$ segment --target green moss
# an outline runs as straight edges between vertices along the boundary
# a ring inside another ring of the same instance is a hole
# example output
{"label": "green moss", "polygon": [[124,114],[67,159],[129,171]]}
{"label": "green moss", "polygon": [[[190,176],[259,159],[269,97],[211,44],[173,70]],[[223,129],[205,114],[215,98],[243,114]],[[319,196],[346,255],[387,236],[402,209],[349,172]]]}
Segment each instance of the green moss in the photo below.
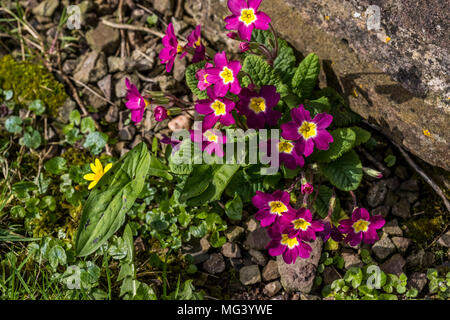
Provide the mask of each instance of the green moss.
{"label": "green moss", "polygon": [[72,147],[70,147],[62,153],[61,157],[65,159],[67,162],[69,166],[82,166],[85,164],[90,163],[94,161],[94,158],[84,149],[76,149]]}
{"label": "green moss", "polygon": [[406,225],[408,229],[408,237],[413,239],[418,243],[425,243],[433,239],[436,234],[441,231],[444,225],[444,220],[442,216],[438,216],[433,218],[422,218],[415,220],[407,222]]}
{"label": "green moss", "polygon": [[64,103],[67,97],[63,84],[57,81],[53,76],[43,65],[30,61],[16,61],[9,55],[5,55],[0,60],[0,87],[4,90],[13,90],[14,94],[14,102],[20,106],[25,105],[36,99],[40,99],[45,105],[47,109],[46,113],[53,117],[57,116],[59,107]]}

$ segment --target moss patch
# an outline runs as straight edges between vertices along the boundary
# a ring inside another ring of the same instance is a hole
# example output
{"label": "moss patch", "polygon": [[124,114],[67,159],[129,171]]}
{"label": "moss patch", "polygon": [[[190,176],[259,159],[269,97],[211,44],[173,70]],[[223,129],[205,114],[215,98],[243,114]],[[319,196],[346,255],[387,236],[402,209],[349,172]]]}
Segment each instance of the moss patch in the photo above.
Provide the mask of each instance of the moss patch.
{"label": "moss patch", "polygon": [[31,61],[15,61],[10,55],[6,55],[0,59],[0,87],[4,90],[13,90],[14,94],[14,102],[20,106],[27,104],[34,100],[39,99],[44,103],[47,109],[46,113],[53,117],[57,116],[59,107],[63,105],[67,97],[63,84],[57,81],[49,71],[45,67],[40,64],[35,63]]}

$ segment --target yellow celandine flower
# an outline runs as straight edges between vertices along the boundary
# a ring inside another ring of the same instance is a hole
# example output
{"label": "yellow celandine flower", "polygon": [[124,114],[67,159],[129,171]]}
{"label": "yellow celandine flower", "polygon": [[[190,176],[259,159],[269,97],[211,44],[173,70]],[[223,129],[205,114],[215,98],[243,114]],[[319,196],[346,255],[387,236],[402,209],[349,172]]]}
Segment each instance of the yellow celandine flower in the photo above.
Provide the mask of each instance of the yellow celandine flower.
{"label": "yellow celandine flower", "polygon": [[425,129],[424,131],[423,129],[423,134],[426,136],[430,137],[431,136],[431,132],[427,129]]}
{"label": "yellow celandine flower", "polygon": [[104,169],[99,159],[95,159],[95,162],[90,164],[90,167],[93,173],[89,173],[83,176],[84,180],[93,181],[89,184],[88,188],[89,190],[95,187],[95,186],[106,172],[110,170],[112,166],[112,163],[107,164]]}
{"label": "yellow celandine flower", "polygon": [[388,43],[390,42],[391,38],[390,37],[386,37],[385,42]]}

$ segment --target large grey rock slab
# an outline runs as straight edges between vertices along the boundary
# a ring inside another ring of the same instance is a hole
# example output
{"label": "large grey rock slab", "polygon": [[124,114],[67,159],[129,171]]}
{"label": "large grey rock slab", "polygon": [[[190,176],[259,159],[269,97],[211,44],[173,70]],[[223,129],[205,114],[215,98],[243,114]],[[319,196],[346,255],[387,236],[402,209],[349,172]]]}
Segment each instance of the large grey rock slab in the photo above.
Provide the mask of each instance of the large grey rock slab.
{"label": "large grey rock slab", "polygon": [[[395,141],[420,158],[435,166],[450,170],[450,159],[448,155],[450,136],[450,94],[448,76],[450,70],[449,29],[448,13],[450,9],[450,2],[438,0],[418,1],[370,0],[264,0],[260,8],[269,15],[276,30],[298,50],[305,55],[313,51],[320,57],[326,76],[325,84],[342,92],[351,109],[367,120],[380,126],[384,132]],[[227,38],[223,18],[229,14],[225,1],[209,0],[185,0],[185,11],[194,17],[197,23],[201,23],[205,36],[214,42],[224,46],[232,43],[235,49],[237,42]],[[380,9],[380,27],[375,29],[368,28],[366,12],[370,5],[377,5]]]}

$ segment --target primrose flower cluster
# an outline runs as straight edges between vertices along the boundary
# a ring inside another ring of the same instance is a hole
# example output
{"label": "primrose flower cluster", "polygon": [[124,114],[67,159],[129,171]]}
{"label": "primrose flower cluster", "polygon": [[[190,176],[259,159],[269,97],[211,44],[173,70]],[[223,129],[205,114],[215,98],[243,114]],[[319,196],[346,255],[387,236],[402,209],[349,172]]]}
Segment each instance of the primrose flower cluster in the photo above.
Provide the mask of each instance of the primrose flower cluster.
{"label": "primrose flower cluster", "polygon": [[[328,129],[334,118],[326,112],[318,113],[313,117],[303,104],[291,109],[288,117],[284,117],[278,107],[281,97],[275,85],[262,85],[258,87],[244,70],[240,61],[230,59],[224,51],[217,53],[206,47],[201,35],[201,25],[197,26],[187,38],[187,43],[182,44],[177,37],[171,22],[162,41],[164,47],[159,54],[159,59],[165,66],[167,72],[171,72],[176,58],[182,59],[192,55],[192,63],[203,62],[202,67],[195,72],[198,90],[206,92],[207,98],[195,101],[194,108],[198,114],[203,115],[202,128],[202,135],[195,135],[193,130],[190,131],[191,141],[209,153],[221,158],[225,154],[223,146],[228,142],[227,137],[221,134],[221,130],[230,126],[255,129],[281,128],[281,138],[266,141],[270,146],[267,150],[269,156],[275,149],[279,154],[280,162],[287,168],[293,170],[304,167],[306,159],[312,155],[315,150],[328,150],[334,140]],[[366,209],[355,206],[350,219],[341,220],[337,226],[331,222],[332,209],[324,220],[314,219],[308,198],[314,191],[313,182],[307,180],[302,170],[300,191],[303,196],[303,206],[295,210],[290,204],[290,195],[288,191],[277,190],[272,193],[257,191],[252,200],[254,206],[258,209],[255,218],[260,221],[262,227],[266,227],[271,240],[267,247],[269,254],[273,256],[282,255],[285,263],[294,263],[298,257],[308,259],[312,250],[310,243],[319,237],[326,242],[330,237],[335,241],[344,241],[354,246],[361,242],[372,244],[378,239],[377,231],[385,224],[382,216],[371,216]],[[259,9],[262,0],[228,0],[228,7],[231,13],[225,20],[227,30],[235,31],[226,35],[240,42],[240,46],[242,53],[256,47],[255,43],[250,41],[254,29],[266,30],[270,28],[276,40],[276,36],[270,24],[271,18]],[[184,108],[192,107],[191,103],[179,99],[174,96],[153,92],[148,96],[141,95],[134,84],[127,79],[126,84],[128,90],[126,106],[131,112],[131,120],[136,123],[141,121],[147,107],[151,104],[162,104]],[[151,110],[155,120],[161,121],[175,114],[172,107],[158,105]],[[160,142],[172,145],[174,152],[178,150],[180,142],[165,136]],[[251,83],[244,88],[241,80],[245,76],[249,77]],[[273,53],[268,53],[268,61],[274,61]]]}

